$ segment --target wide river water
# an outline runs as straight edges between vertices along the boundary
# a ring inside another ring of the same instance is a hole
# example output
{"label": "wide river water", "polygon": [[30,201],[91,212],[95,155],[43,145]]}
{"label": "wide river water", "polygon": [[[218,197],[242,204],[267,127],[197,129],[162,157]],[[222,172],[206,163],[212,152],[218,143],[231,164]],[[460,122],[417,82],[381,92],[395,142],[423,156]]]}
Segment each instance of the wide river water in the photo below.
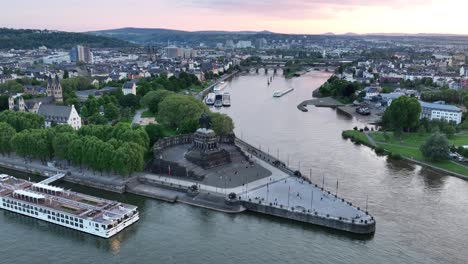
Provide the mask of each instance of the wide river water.
{"label": "wide river water", "polygon": [[[219,110],[231,116],[235,122],[237,135],[252,144],[280,157],[292,167],[299,168],[306,176],[311,173],[313,181],[320,184],[324,178],[327,189],[335,191],[337,179],[339,183],[338,194],[364,208],[368,199],[368,210],[377,219],[377,230],[373,236],[357,236],[318,227],[251,213],[231,215],[180,204],[171,204],[133,195],[121,195],[64,183],[59,185],[78,191],[134,204],[140,207],[141,217],[139,222],[111,239],[106,240],[4,211],[0,211],[0,263],[213,263],[253,264],[278,263],[468,263],[468,182],[457,178],[438,174],[414,165],[391,161],[379,156],[365,146],[358,146],[341,138],[341,131],[362,125],[350,118],[339,114],[333,109],[309,107],[309,112],[301,112],[295,107],[298,103],[311,97],[311,93],[329,77],[328,73],[312,72],[301,77],[288,80],[276,75],[271,86],[267,86],[267,77],[264,73],[242,75],[232,78],[225,91],[231,92],[232,107]],[[281,98],[272,98],[273,91],[293,87],[294,91]]]}

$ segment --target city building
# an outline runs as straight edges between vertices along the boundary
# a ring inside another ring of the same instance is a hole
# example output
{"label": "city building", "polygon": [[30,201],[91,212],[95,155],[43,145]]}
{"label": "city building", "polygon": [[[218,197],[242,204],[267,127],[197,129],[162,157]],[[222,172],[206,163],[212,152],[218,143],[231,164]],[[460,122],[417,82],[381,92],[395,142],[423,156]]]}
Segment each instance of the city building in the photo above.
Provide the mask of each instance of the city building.
{"label": "city building", "polygon": [[247,48],[251,48],[252,46],[252,45],[251,41],[239,41],[236,45],[236,47],[240,49]]}
{"label": "city building", "polygon": [[132,94],[136,95],[136,90],[137,86],[135,82],[131,81],[124,83],[122,87],[122,91],[124,95]]}
{"label": "city building", "polygon": [[54,125],[70,125],[73,129],[77,130],[77,129],[81,128],[82,123],[81,122],[81,118],[75,108],[74,105],[70,106],[63,106],[48,104],[40,104],[39,108],[37,113],[45,118],[45,127],[48,128]]}
{"label": "city building", "polygon": [[90,48],[79,45],[77,45],[77,46],[71,49],[69,53],[71,62],[77,62],[94,63],[93,54],[90,49]]}
{"label": "city building", "polygon": [[48,97],[53,97],[55,102],[63,102],[63,91],[58,75],[56,75],[54,79],[50,75],[47,84],[46,93]]}
{"label": "city building", "polygon": [[[48,79],[47,86],[45,90],[47,97],[41,97],[32,99],[24,100],[21,94],[14,96],[10,96],[8,100],[9,104],[9,111],[26,112],[37,113],[41,105],[46,104],[46,105],[51,104],[54,102],[63,102],[63,91],[58,76],[53,77],[50,75]],[[29,94],[28,93],[25,89],[25,94]]]}
{"label": "city building", "polygon": [[166,57],[169,58],[184,58],[186,59],[191,58],[195,58],[197,55],[196,50],[189,48],[180,48],[172,46],[170,47],[166,47],[165,49]]}
{"label": "city building", "polygon": [[425,102],[419,101],[422,109],[421,118],[426,118],[430,120],[444,120],[448,122],[455,122],[456,124],[460,124],[462,120],[462,110],[455,106],[451,105],[447,105],[442,102],[429,103]]}

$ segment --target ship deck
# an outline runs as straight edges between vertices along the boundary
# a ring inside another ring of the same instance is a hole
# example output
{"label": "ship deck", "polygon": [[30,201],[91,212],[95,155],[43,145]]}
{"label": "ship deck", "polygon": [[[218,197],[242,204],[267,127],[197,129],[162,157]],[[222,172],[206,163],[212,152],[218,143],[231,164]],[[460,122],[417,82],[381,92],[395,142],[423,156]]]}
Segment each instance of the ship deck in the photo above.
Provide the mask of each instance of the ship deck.
{"label": "ship deck", "polygon": [[[10,198],[25,202],[30,204],[73,215],[77,217],[86,218],[99,223],[108,223],[116,220],[120,220],[129,215],[138,207],[130,205],[74,192],[57,187],[46,185],[39,183],[33,183],[25,180],[12,177],[4,177],[0,179],[0,197],[5,198]],[[37,189],[49,191],[48,193]]]}

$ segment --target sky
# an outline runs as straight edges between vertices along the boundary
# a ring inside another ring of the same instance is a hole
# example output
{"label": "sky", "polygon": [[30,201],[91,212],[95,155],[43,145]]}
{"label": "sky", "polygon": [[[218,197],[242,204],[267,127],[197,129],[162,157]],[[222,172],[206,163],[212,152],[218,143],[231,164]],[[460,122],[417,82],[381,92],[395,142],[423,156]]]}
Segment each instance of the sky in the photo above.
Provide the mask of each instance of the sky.
{"label": "sky", "polygon": [[65,0],[0,0],[3,12],[0,18],[0,27],[46,29],[80,32],[127,27],[163,28],[193,31],[200,30],[220,30],[237,31],[250,30],[254,31],[267,30],[280,33],[309,34],[317,34],[330,32],[339,33],[441,33],[468,34],[464,17],[468,8],[468,1],[462,0],[231,0]]}

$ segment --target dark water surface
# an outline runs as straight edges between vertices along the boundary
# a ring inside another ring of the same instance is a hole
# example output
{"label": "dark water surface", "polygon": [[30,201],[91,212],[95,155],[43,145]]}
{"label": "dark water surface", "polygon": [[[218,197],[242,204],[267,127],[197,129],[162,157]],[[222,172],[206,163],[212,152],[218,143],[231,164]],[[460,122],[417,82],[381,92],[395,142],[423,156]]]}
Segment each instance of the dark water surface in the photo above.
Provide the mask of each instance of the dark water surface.
{"label": "dark water surface", "polygon": [[[74,190],[134,204],[140,207],[141,217],[139,222],[111,239],[106,240],[0,210],[0,263],[236,263],[264,264],[272,263],[468,263],[468,183],[464,180],[435,173],[410,164],[389,161],[384,157],[379,157],[366,147],[355,145],[341,138],[341,131],[359,125],[356,121],[336,113],[333,109],[309,107],[309,112],[303,113],[296,109],[297,104],[311,96],[311,92],[329,77],[324,73],[312,72],[303,77],[287,80],[277,76],[269,88],[265,74],[252,74],[235,77],[225,90],[231,93],[232,107],[219,110],[232,116],[236,124],[236,134],[245,140],[282,158],[308,175],[312,169],[312,180],[320,184],[324,176],[326,187],[333,191],[339,179],[339,195],[364,208],[368,194],[368,208],[377,220],[377,230],[374,236],[358,236],[251,213],[230,215],[178,204],[170,204],[133,195],[120,195],[64,183],[59,184]],[[281,98],[272,98],[273,91],[293,87],[294,91]]]}

